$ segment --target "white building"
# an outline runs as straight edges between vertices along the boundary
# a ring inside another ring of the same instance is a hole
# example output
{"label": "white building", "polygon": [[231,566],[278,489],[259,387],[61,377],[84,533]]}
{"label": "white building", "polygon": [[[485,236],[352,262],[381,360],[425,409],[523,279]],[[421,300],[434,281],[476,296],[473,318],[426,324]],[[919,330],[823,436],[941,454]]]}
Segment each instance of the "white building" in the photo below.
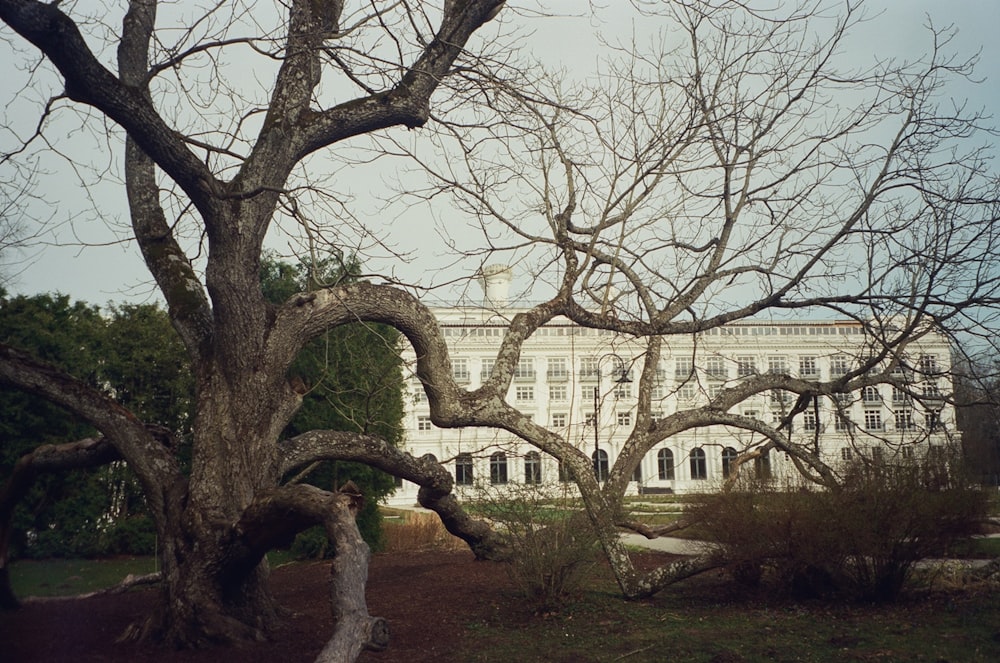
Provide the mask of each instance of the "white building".
{"label": "white building", "polygon": [[[602,474],[614,462],[636,418],[638,370],[642,347],[611,332],[581,328],[559,318],[539,329],[525,344],[507,397],[510,404],[560,433],[590,455]],[[693,337],[669,337],[664,344],[653,395],[653,417],[707,402],[716,391],[751,375],[770,371],[815,380],[828,380],[851,371],[862,352],[863,327],[853,319],[821,322],[785,322],[737,323]],[[941,396],[950,392],[950,348],[942,336],[927,335],[908,349],[909,368],[899,370],[895,376],[908,375],[909,390],[885,384],[838,396],[839,405],[826,397],[792,420],[791,439],[817,446],[824,461],[832,465],[861,456],[871,459],[920,456],[954,442],[954,412]],[[410,380],[404,449],[416,456],[431,454],[452,472],[460,495],[487,483],[561,481],[557,462],[506,431],[479,428],[439,429],[430,420],[427,399],[417,379]],[[739,454],[762,440],[761,435],[720,426],[682,432],[661,442],[644,457],[629,488],[632,493],[696,492],[717,488]],[[466,388],[477,388],[489,376],[500,340],[517,308],[505,307],[507,271],[498,270],[487,276],[485,305],[445,307],[434,309],[451,354],[453,379]],[[748,398],[730,411],[777,423],[795,400],[792,393],[772,392]],[[783,453],[772,452],[756,466],[774,474],[795,471]],[[405,481],[390,500],[396,504],[416,501],[417,486]]]}

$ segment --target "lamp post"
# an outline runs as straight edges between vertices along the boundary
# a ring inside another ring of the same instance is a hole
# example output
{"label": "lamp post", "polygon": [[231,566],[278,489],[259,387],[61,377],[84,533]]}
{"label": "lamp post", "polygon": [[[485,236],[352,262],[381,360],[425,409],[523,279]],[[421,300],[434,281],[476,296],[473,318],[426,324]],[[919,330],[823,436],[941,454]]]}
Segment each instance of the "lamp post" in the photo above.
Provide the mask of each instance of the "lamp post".
{"label": "lamp post", "polygon": [[613,373],[615,384],[621,384],[633,382],[629,376],[624,359],[615,353],[609,353],[601,357],[597,363],[597,385],[593,388],[594,406],[594,443],[595,449],[593,458],[595,475],[599,483],[604,480],[601,470],[599,439],[599,422],[600,412],[599,393],[601,376],[600,365],[601,360],[605,359],[610,357],[616,361],[616,367]]}

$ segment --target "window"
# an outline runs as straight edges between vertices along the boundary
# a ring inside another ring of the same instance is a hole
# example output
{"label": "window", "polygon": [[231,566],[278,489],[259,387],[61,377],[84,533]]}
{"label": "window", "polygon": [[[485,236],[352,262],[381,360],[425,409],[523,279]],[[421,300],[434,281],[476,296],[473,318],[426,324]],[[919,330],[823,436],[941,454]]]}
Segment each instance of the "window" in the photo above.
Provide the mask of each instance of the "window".
{"label": "window", "polygon": [[515,401],[522,403],[534,401],[534,386],[515,386]]}
{"label": "window", "polygon": [[623,412],[617,412],[617,426],[630,426],[632,421],[631,412],[625,411]]}
{"label": "window", "polygon": [[935,409],[930,409],[925,414],[925,418],[927,429],[930,431],[934,431],[943,430],[943,425],[941,417],[941,410]]}
{"label": "window", "polygon": [[707,360],[705,370],[708,377],[713,379],[724,380],[728,378],[728,372],[725,360],[721,357],[709,357]]}
{"label": "window", "polygon": [[940,372],[938,364],[937,355],[927,354],[919,356],[919,369],[922,374],[926,376],[932,376],[937,374]]}
{"label": "window", "polygon": [[834,355],[831,359],[831,377],[834,378],[843,377],[849,373],[851,364],[851,360],[849,356],[840,354],[842,355]]}
{"label": "window", "polygon": [[894,421],[896,430],[905,431],[910,431],[915,429],[915,425],[911,409],[900,409],[894,411]]}
{"label": "window", "polygon": [[603,450],[597,450],[592,454],[592,458],[595,475],[598,481],[604,481],[608,478],[609,465],[609,461],[607,452]]}
{"label": "window", "polygon": [[490,359],[485,358],[481,360],[480,381],[485,382],[489,379],[495,365],[495,359],[489,358]]}
{"label": "window", "polygon": [[834,401],[838,406],[842,407],[846,407],[851,405],[852,401],[852,397],[850,393],[846,392],[835,392],[832,397]]}
{"label": "window", "polygon": [[776,389],[772,389],[770,393],[770,400],[772,404],[791,404],[793,399],[793,393],[784,390]]}
{"label": "window", "polygon": [[427,402],[427,396],[422,384],[418,382],[412,387],[413,395],[412,399],[414,404],[418,404]]}
{"label": "window", "polygon": [[550,385],[548,390],[549,396],[549,400],[553,402],[564,402],[568,400],[568,396],[567,387],[564,385]]}
{"label": "window", "polygon": [[838,413],[835,420],[835,432],[847,432],[853,430],[853,423],[847,415],[842,413]]}
{"label": "window", "polygon": [[566,427],[567,423],[567,413],[551,413],[551,427],[560,429]]}
{"label": "window", "polygon": [[844,461],[850,461],[852,458],[852,450],[849,448],[841,448],[841,459]]}
{"label": "window", "polygon": [[788,374],[787,358],[783,356],[774,356],[768,356],[767,360],[768,362],[768,373],[773,374]]}
{"label": "window", "polygon": [[585,426],[595,426],[596,422],[596,414],[593,412],[589,412],[584,414],[584,422]]}
{"label": "window", "polygon": [[802,378],[819,378],[820,374],[817,362],[817,358],[814,356],[803,356],[799,358],[799,376]]}
{"label": "window", "polygon": [[881,411],[879,410],[868,409],[864,411],[864,425],[866,430],[871,431],[879,431],[883,429]]}
{"label": "window", "polygon": [[642,479],[642,467],[641,462],[637,465],[633,471],[630,481],[634,482],[641,483]]}
{"label": "window", "polygon": [[663,480],[674,480],[675,476],[674,461],[674,456],[672,450],[668,449],[660,449],[657,454],[658,479]]}
{"label": "window", "polygon": [[427,432],[433,430],[433,425],[430,416],[417,416],[417,428],[418,432]]}
{"label": "window", "polygon": [[935,383],[927,383],[922,388],[922,394],[924,398],[929,399],[941,399],[941,392],[939,386]]}
{"label": "window", "polygon": [[675,379],[679,382],[687,381],[693,376],[694,368],[692,357],[678,357],[674,359],[675,369]]}
{"label": "window", "polygon": [[780,409],[775,409],[771,411],[771,424],[774,428],[779,429],[784,425],[787,433],[792,433],[793,420],[789,419],[786,423],[786,413]]}
{"label": "window", "polygon": [[490,481],[492,485],[506,484],[508,480],[507,467],[507,460],[505,452],[495,452],[490,457]]}
{"label": "window", "polygon": [[761,454],[754,458],[754,466],[756,478],[760,480],[766,480],[771,478],[771,471],[769,451],[764,450]]}
{"label": "window", "polygon": [[868,386],[863,388],[862,393],[862,399],[864,403],[877,403],[881,401],[881,396],[877,387],[873,386]]}
{"label": "window", "polygon": [[697,447],[691,450],[689,458],[690,464],[690,474],[692,480],[703,480],[707,479],[707,470],[706,455],[703,449]]}
{"label": "window", "polygon": [[650,412],[650,419],[652,424],[658,423],[664,419],[665,415],[662,410],[654,410]]}
{"label": "window", "polygon": [[566,381],[568,378],[568,373],[567,362],[565,358],[549,358],[547,362],[547,380],[551,382],[558,381]]}
{"label": "window", "polygon": [[904,446],[899,449],[901,456],[906,459],[912,459],[914,456],[914,450],[912,446]]}
{"label": "window", "polygon": [[579,378],[593,380],[599,378],[599,361],[597,357],[582,357],[580,363]]}
{"label": "window", "polygon": [[471,454],[463,453],[456,456],[456,471],[455,476],[457,485],[472,485],[474,480],[473,471],[473,460]]}
{"label": "window", "polygon": [[884,458],[884,451],[883,447],[879,446],[873,446],[871,449],[871,457],[873,461],[877,462],[881,462]]}
{"label": "window", "polygon": [[527,358],[521,357],[515,369],[513,377],[515,381],[526,382],[533,382],[535,379],[534,360],[531,358]]}
{"label": "window", "polygon": [[616,383],[614,392],[616,399],[630,398],[632,394],[632,383]]}
{"label": "window", "polygon": [[749,356],[741,356],[737,358],[737,373],[740,378],[748,377],[757,374],[756,363],[755,357]]}
{"label": "window", "polygon": [[894,386],[892,388],[892,402],[895,404],[902,404],[909,403],[911,399],[908,393],[904,390],[898,387]]}
{"label": "window", "polygon": [[691,382],[687,382],[679,387],[678,392],[678,399],[685,401],[691,401],[695,399],[696,395],[696,390],[695,385]]}
{"label": "window", "polygon": [[562,461],[558,461],[558,477],[559,481],[564,483],[572,481],[572,473],[567,465]]}
{"label": "window", "polygon": [[464,359],[455,359],[451,360],[451,368],[453,379],[459,383],[468,383],[470,380],[470,375],[468,365],[468,360],[463,358]]}
{"label": "window", "polygon": [[526,454],[524,462],[525,484],[541,484],[542,480],[541,465],[541,458],[539,453],[535,451],[531,451]]}
{"label": "window", "polygon": [[734,465],[737,458],[737,454],[736,450],[730,447],[725,447],[722,452],[722,469],[724,478],[728,478],[734,468]]}
{"label": "window", "polygon": [[806,431],[813,432],[818,430],[818,427],[815,410],[808,410],[803,413],[803,430]]}

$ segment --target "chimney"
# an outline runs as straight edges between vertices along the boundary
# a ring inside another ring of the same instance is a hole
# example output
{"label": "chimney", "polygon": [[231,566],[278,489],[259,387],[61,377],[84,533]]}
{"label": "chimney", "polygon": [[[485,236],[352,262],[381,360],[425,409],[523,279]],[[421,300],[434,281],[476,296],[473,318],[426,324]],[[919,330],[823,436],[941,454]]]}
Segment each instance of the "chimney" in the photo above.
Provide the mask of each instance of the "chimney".
{"label": "chimney", "polygon": [[483,267],[479,274],[479,278],[484,292],[484,306],[490,308],[504,308],[508,306],[509,287],[512,276],[512,269],[506,265],[488,265]]}

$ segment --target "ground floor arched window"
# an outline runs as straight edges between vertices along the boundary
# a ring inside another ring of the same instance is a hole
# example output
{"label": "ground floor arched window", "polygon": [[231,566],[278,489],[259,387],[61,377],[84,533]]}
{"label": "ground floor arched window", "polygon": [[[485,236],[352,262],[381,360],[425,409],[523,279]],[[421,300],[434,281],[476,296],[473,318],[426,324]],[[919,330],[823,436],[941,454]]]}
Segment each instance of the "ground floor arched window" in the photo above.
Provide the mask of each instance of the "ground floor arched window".
{"label": "ground floor arched window", "polygon": [[495,452],[490,457],[490,478],[491,484],[505,484],[508,482],[507,459],[505,452]]}
{"label": "ground floor arched window", "polygon": [[596,450],[592,455],[592,459],[596,478],[599,482],[604,481],[607,479],[609,471],[609,460],[607,452],[603,450]]}
{"label": "ground floor arched window", "polygon": [[763,451],[759,456],[754,459],[754,465],[756,477],[762,480],[771,479],[771,473],[769,451]]}
{"label": "ground floor arched window", "polygon": [[524,462],[525,480],[525,484],[540,484],[542,481],[541,458],[539,453],[535,451],[531,451],[526,454]]}
{"label": "ground floor arched window", "polygon": [[671,449],[660,449],[657,454],[658,479],[663,480],[674,480],[675,476],[674,455]]}
{"label": "ground floor arched window", "polygon": [[474,481],[473,464],[473,460],[471,454],[463,453],[456,456],[455,467],[455,479],[457,485],[472,485]]}
{"label": "ground floor arched window", "polygon": [[731,447],[725,447],[722,452],[722,469],[724,478],[728,478],[733,470],[737,456],[736,450]]}
{"label": "ground floor arched window", "polygon": [[705,451],[698,446],[691,450],[689,458],[690,462],[690,474],[692,480],[703,480],[707,479],[707,464]]}

